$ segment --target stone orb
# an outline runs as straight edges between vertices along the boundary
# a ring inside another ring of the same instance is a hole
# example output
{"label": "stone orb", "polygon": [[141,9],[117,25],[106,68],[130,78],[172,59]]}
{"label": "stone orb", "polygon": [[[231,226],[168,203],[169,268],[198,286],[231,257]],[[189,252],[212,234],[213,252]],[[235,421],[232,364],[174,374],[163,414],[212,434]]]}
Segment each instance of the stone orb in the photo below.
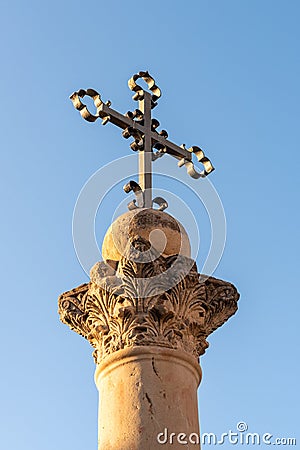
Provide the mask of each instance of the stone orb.
{"label": "stone orb", "polygon": [[127,212],[116,219],[107,230],[102,247],[102,254],[103,260],[107,262],[120,261],[124,253],[129,240],[134,237],[138,236],[150,242],[151,244],[159,254],[165,257],[179,254],[191,258],[191,253],[190,242],[186,231],[182,225],[174,218],[165,212],[160,211],[149,208],[142,208]]}

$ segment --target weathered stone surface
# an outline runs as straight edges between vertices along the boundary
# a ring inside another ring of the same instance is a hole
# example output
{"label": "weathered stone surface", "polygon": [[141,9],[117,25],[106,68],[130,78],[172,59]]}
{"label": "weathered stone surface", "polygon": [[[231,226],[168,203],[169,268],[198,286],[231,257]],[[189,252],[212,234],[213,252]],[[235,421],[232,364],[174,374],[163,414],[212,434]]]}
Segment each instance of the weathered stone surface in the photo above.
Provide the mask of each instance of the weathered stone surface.
{"label": "weathered stone surface", "polygon": [[[59,312],[61,320],[87,339],[95,349],[94,356],[98,364],[106,356],[122,349],[138,346],[154,346],[185,351],[196,358],[205,352],[208,344],[205,338],[236,312],[239,295],[235,287],[230,283],[211,277],[204,277],[197,273],[197,268],[194,261],[182,255],[176,255],[165,257],[158,255],[149,242],[139,237],[135,237],[129,241],[127,246],[115,272],[103,263],[99,263],[91,270],[91,282],[63,294],[59,297]],[[150,262],[143,262],[143,254],[148,261],[149,251],[152,257]]]}
{"label": "weathered stone surface", "polygon": [[[199,449],[199,426],[197,396],[197,391],[201,378],[201,370],[197,361],[185,352],[163,348],[147,346],[123,349],[108,356],[96,367],[95,380],[99,393],[99,431],[98,444],[100,450],[154,450],[164,448],[180,449],[185,448],[192,448]],[[188,445],[178,444],[178,437],[179,433],[186,433],[186,439],[181,434],[181,441],[188,439],[191,435],[191,440],[187,441]],[[166,443],[165,430],[168,429],[168,439]],[[171,438],[170,445],[170,433],[176,433]]]}
{"label": "weathered stone surface", "polygon": [[118,217],[109,228],[105,236],[102,247],[102,256],[104,261],[120,261],[124,255],[129,240],[137,236],[151,242],[153,248],[162,256],[168,256],[180,254],[184,256],[191,257],[191,252],[190,245],[188,236],[183,226],[174,218],[165,212],[152,209],[137,209],[126,213]]}
{"label": "weathered stone surface", "polygon": [[165,442],[165,448],[181,449],[182,445],[199,450],[199,424],[197,402],[197,390],[202,376],[198,358],[209,347],[205,338],[236,312],[239,295],[235,287],[230,283],[210,277],[199,275],[194,260],[182,255],[163,256],[149,242],[138,235],[128,238],[123,255],[117,262],[114,269],[104,262],[98,262],[91,270],[91,281],[61,295],[59,299],[59,313],[62,321],[88,340],[95,349],[94,355],[96,363],[95,381],[99,392],[98,436],[98,450],[159,450]]}

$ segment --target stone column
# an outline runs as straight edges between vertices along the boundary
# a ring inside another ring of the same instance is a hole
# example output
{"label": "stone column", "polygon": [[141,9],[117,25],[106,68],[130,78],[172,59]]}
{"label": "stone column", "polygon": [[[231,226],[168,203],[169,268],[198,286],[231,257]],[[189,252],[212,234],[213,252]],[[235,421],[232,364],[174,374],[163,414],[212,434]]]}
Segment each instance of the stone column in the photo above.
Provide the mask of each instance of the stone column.
{"label": "stone column", "polygon": [[[164,448],[181,449],[182,447],[199,449],[199,426],[197,402],[197,389],[201,379],[199,359],[209,345],[205,338],[236,312],[239,295],[235,287],[227,282],[198,274],[195,262],[183,254],[170,255],[156,251],[144,231],[137,233],[136,226],[133,233],[129,233],[125,248],[121,248],[119,261],[111,261],[108,253],[106,260],[110,263],[98,262],[91,271],[91,281],[61,295],[59,299],[59,312],[62,322],[87,339],[95,349],[94,354],[96,365],[95,380],[99,393],[99,450],[152,450]],[[174,235],[168,238],[174,247]]]}
{"label": "stone column", "polygon": [[110,227],[105,237],[102,252],[104,262],[99,262],[92,268],[89,282],[61,295],[59,299],[59,312],[62,322],[87,339],[95,349],[94,354],[96,365],[95,381],[99,392],[99,450],[154,450],[164,448],[181,449],[184,444],[188,448],[200,449],[197,391],[201,378],[199,359],[209,345],[205,338],[236,312],[239,295],[232,284],[199,274],[195,263],[190,257],[190,244],[184,228],[172,217],[164,212],[151,209],[139,209],[120,216]]}

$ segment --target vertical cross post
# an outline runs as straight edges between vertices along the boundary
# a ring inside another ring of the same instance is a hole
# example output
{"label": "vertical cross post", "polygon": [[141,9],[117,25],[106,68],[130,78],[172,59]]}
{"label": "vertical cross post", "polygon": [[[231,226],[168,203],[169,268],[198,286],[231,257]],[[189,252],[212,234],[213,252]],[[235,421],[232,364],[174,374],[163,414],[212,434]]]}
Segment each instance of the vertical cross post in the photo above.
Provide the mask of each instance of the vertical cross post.
{"label": "vertical cross post", "polygon": [[152,153],[151,130],[151,109],[152,95],[149,93],[144,91],[144,98],[141,100],[139,100],[139,110],[143,113],[144,119],[144,149],[141,151],[139,151],[139,184],[144,193],[144,208],[152,208]]}

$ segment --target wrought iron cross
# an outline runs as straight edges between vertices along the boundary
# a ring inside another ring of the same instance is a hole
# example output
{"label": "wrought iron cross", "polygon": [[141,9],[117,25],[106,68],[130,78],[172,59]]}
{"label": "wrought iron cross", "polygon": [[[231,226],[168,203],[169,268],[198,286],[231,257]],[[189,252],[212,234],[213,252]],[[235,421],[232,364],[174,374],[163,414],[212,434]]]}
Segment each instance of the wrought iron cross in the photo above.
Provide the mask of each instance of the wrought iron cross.
{"label": "wrought iron cross", "polygon": [[[85,120],[94,122],[101,117],[103,126],[110,122],[124,130],[122,134],[125,139],[131,137],[135,140],[130,144],[131,150],[139,152],[139,184],[133,181],[124,186],[125,192],[133,191],[137,197],[137,201],[133,201],[128,205],[129,209],[140,207],[151,208],[154,203],[158,204],[159,209],[163,210],[168,206],[166,201],[159,196],[152,200],[152,163],[160,157],[167,153],[179,160],[178,165],[180,167],[185,166],[189,175],[194,178],[205,177],[215,169],[199,147],[193,146],[187,149],[184,144],[179,146],[168,140],[168,133],[164,130],[158,132],[157,129],[160,124],[157,119],[152,118],[151,111],[157,105],[157,101],[161,96],[161,91],[149,73],[141,71],[133,76],[128,82],[129,88],[134,91],[133,100],[138,101],[138,108],[133,111],[129,111],[124,115],[111,108],[111,101],[103,102],[99,93],[93,89],[81,90],[73,93],[70,98],[74,106]],[[80,100],[86,96],[92,97],[97,110],[95,115],[90,113],[86,105]],[[194,153],[197,159],[203,166],[205,170],[198,172],[195,168],[192,159]],[[150,92],[146,91],[135,82],[141,77],[147,84]]]}

